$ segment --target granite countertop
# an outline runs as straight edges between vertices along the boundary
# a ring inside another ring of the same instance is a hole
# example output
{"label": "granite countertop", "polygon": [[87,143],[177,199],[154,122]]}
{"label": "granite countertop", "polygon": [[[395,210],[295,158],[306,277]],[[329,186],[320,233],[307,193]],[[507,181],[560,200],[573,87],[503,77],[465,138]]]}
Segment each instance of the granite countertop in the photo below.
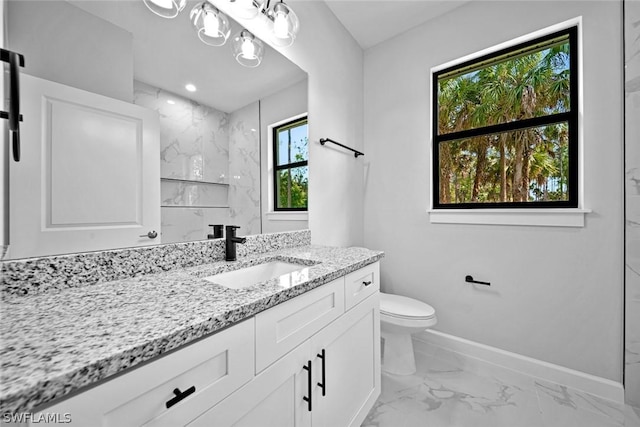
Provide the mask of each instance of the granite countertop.
{"label": "granite countertop", "polygon": [[[383,256],[383,252],[359,248],[335,248],[310,245],[246,256],[235,262],[218,261],[198,266],[75,288],[56,290],[41,294],[5,298],[0,304],[2,319],[0,323],[0,413],[29,412],[38,406],[56,399],[216,331],[248,318],[264,310],[378,260]],[[281,260],[307,265],[308,273],[296,277],[293,283],[280,283],[275,279],[238,290],[230,289],[202,279],[207,276],[264,262],[271,260]]]}

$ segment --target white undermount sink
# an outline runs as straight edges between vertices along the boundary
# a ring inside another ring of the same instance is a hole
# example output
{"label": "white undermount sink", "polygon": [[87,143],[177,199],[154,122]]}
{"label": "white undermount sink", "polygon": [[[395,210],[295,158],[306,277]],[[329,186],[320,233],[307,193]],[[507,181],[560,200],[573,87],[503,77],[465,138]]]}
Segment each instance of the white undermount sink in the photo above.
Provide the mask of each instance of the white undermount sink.
{"label": "white undermount sink", "polygon": [[309,266],[277,260],[235,270],[206,277],[203,279],[232,289],[242,289],[272,279],[278,279],[279,286],[290,287],[302,282],[308,280],[308,276]]}

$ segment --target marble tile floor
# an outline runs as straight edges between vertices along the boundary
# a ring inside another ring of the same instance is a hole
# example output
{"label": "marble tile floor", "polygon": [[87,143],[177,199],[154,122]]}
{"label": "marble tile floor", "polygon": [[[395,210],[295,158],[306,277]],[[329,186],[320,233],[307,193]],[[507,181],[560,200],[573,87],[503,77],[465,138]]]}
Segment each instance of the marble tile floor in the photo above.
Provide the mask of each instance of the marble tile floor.
{"label": "marble tile floor", "polygon": [[611,402],[565,386],[545,381],[490,364],[477,361],[470,363],[468,359],[457,357],[455,353],[445,352],[430,354],[416,352],[417,373],[411,376],[399,376],[382,373],[382,394],[361,427],[629,427],[640,427],[640,409]]}

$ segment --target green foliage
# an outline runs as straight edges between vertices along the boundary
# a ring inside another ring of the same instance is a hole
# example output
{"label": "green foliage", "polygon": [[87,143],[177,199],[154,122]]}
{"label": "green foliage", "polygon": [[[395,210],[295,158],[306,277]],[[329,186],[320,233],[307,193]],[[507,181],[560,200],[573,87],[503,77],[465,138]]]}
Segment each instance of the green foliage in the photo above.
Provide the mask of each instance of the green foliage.
{"label": "green foliage", "polygon": [[305,165],[308,158],[308,136],[302,137],[296,140],[291,138],[292,132],[288,129],[281,134],[280,144],[282,145],[283,151],[286,147],[287,158],[288,162],[283,164],[290,164],[298,162],[303,162],[304,166],[289,167],[276,172],[277,200],[277,208],[307,209],[308,203],[308,167]]}
{"label": "green foliage", "polygon": [[[563,122],[545,126],[440,143],[440,203],[518,202],[568,200],[568,124]],[[466,74],[442,78],[438,83],[438,134],[444,134],[563,112],[570,108],[569,42],[545,48],[545,49],[493,64]]]}
{"label": "green foliage", "polygon": [[308,198],[308,169],[305,165],[304,167],[286,169],[278,171],[277,177],[278,195],[278,208],[307,208]]}

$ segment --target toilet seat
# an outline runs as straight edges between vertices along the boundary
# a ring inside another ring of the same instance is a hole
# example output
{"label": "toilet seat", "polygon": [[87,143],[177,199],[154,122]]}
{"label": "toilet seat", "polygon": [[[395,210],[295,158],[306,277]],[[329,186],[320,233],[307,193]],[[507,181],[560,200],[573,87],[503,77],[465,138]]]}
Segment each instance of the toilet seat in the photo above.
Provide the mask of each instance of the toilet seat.
{"label": "toilet seat", "polygon": [[426,303],[410,298],[398,295],[390,294],[380,293],[380,314],[398,320],[432,320],[435,316],[435,309]]}

